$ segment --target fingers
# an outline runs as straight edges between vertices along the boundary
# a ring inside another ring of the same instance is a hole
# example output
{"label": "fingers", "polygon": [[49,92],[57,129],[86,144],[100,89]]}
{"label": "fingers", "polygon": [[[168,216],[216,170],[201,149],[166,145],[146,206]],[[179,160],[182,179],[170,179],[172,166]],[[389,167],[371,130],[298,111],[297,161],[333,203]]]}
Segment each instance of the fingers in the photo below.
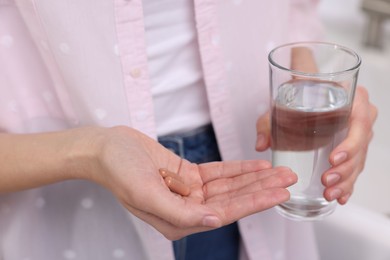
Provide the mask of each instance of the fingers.
{"label": "fingers", "polygon": [[228,178],[216,180],[209,183],[205,184],[203,188],[206,199],[210,199],[214,197],[214,199],[222,199],[221,196],[230,197],[234,195],[239,195],[241,194],[255,192],[261,190],[272,188],[285,188],[297,182],[297,176],[289,168],[285,167],[279,167],[272,169],[266,169],[259,172],[255,172],[232,178]]}
{"label": "fingers", "polygon": [[[290,196],[289,192],[285,188],[297,182],[297,177],[289,168],[283,167],[276,167],[278,168],[263,170],[266,172],[265,176],[258,178],[258,181],[246,183],[248,185],[237,188],[232,186],[223,191],[218,192],[215,194],[211,191],[206,197],[206,205],[212,205],[219,214],[222,221],[222,223],[229,223],[251,214],[268,209],[288,200]],[[242,177],[236,177],[233,183],[239,183],[238,178]]]}
{"label": "fingers", "polygon": [[221,226],[221,222],[213,209],[208,207],[203,204],[202,200],[192,197],[177,196],[177,195],[165,189],[161,189],[160,191],[155,190],[144,197],[144,205],[135,205],[138,209],[156,216],[174,226],[182,228],[195,227],[205,227],[216,228]]}
{"label": "fingers", "polygon": [[[230,223],[237,220],[249,215],[268,209],[275,206],[288,200],[290,196],[290,194],[286,189],[282,188],[270,188],[272,189],[267,189],[232,197],[230,200],[223,200],[226,204],[221,207],[216,206],[218,212],[221,217],[222,223]],[[215,202],[215,204],[219,202]]]}
{"label": "fingers", "polygon": [[363,148],[356,153],[352,157],[328,170],[322,177],[322,181],[326,188],[324,192],[324,196],[327,200],[331,201],[337,199],[340,204],[345,204],[351,195],[353,191],[354,185],[360,173],[364,168],[367,150],[367,148]]}
{"label": "fingers", "polygon": [[[263,190],[278,188],[286,188],[296,183],[298,179],[297,175],[290,170],[292,169],[285,167],[278,167],[272,170],[272,174],[255,182],[250,183],[247,185],[241,187],[234,192],[234,196],[239,196],[245,194],[254,193],[258,191]],[[269,171],[268,169],[264,171]]]}
{"label": "fingers", "polygon": [[364,88],[360,87],[357,90],[351,115],[349,131],[345,140],[332,151],[329,160],[333,167],[323,175],[322,182],[326,187],[324,194],[325,198],[330,201],[337,199],[340,204],[345,204],[349,198],[353,191],[353,187],[360,173],[364,168],[368,146],[372,138],[373,134],[372,128],[377,116],[377,108],[369,102],[368,93]]}
{"label": "fingers", "polygon": [[[190,234],[214,229],[231,223],[249,215],[268,209],[288,200],[289,198],[289,193],[286,189],[280,188],[274,188],[272,189],[263,190],[235,197],[229,200],[209,202],[205,203],[207,207],[214,208],[216,212],[214,215],[204,215],[199,225],[188,225],[188,223],[181,223],[181,225],[174,224],[152,214],[130,208],[127,209],[139,218],[152,225],[168,239],[173,240],[179,239]],[[194,216],[190,214],[189,218],[194,218]],[[176,214],[180,214],[177,211]]]}
{"label": "fingers", "polygon": [[142,220],[151,225],[168,239],[171,240],[176,240],[191,234],[199,232],[207,231],[213,229],[212,227],[202,226],[194,226],[186,227],[180,226],[180,227],[168,222],[161,218],[149,213],[133,208],[127,205],[128,206],[124,206],[137,217]]}
{"label": "fingers", "polygon": [[370,103],[367,91],[363,87],[357,88],[354,102],[352,112],[351,111],[350,124],[348,134],[346,139],[337,147],[332,152],[330,156],[330,161],[334,166],[339,164],[351,157],[355,154],[361,149],[366,148],[371,140],[373,134],[372,129],[374,123],[377,117],[377,110],[375,106]]}
{"label": "fingers", "polygon": [[353,192],[354,184],[359,176],[360,170],[356,168],[354,168],[355,162],[349,161],[339,166],[324,174],[323,182],[326,188],[324,192],[324,197],[329,201],[338,200],[340,204],[345,204],[350,196]]}
{"label": "fingers", "polygon": [[270,114],[268,111],[267,113],[261,116],[257,121],[256,127],[257,131],[257,136],[256,145],[255,149],[258,151],[263,151],[270,147]]}
{"label": "fingers", "polygon": [[[270,208],[288,199],[290,194],[285,188],[293,184],[297,181],[297,177],[289,168],[283,167],[278,167],[274,169],[268,168],[255,172],[250,172],[246,174],[234,175],[230,178],[217,179],[204,185],[206,191],[203,200],[199,201],[193,194],[188,197],[178,197],[170,198],[170,202],[167,206],[173,206],[177,202],[176,208],[181,207],[181,213],[177,210],[172,210],[174,216],[165,215],[169,210],[162,214],[158,213],[159,218],[168,222],[170,227],[179,227],[188,231],[196,229],[210,229],[225,225],[249,214]],[[173,191],[181,195],[185,193],[174,187],[178,183],[188,188],[177,175],[163,168],[160,173],[166,180],[171,179],[175,181],[175,184],[167,186]],[[251,164],[241,167],[245,169],[258,169]],[[158,203],[163,204],[161,195]],[[268,167],[268,163],[265,164],[261,163],[260,165]],[[199,210],[199,214],[193,213]],[[231,164],[236,166],[236,163]],[[165,209],[159,209],[160,211]]]}
{"label": "fingers", "polygon": [[199,165],[199,173],[202,179],[203,183],[207,183],[214,180],[222,178],[227,178],[234,177],[240,175],[258,171],[271,168],[272,166],[269,161],[261,160],[245,160],[243,161],[235,161],[217,162],[205,163]]}
{"label": "fingers", "polygon": [[[287,187],[297,182],[297,175],[288,168],[286,167],[277,167],[275,168],[268,168],[260,171],[243,174],[228,178],[219,178],[203,184],[203,197],[206,199],[223,194],[230,197],[234,192],[247,193],[270,188]],[[190,194],[190,190],[188,186],[187,187],[179,176],[164,169],[160,171],[171,191],[175,192],[183,196],[186,196]],[[167,182],[168,178],[170,182]]]}

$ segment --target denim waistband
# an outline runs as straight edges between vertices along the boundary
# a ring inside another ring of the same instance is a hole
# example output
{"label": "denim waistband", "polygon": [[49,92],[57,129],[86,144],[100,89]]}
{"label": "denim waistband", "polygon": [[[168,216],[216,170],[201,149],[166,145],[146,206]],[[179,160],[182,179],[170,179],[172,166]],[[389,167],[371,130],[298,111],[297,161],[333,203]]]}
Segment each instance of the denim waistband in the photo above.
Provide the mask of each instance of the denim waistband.
{"label": "denim waistband", "polygon": [[211,124],[204,126],[182,133],[175,134],[164,136],[158,137],[158,141],[164,146],[177,154],[177,155],[194,163],[201,163],[213,161],[220,161],[221,159],[215,134]]}

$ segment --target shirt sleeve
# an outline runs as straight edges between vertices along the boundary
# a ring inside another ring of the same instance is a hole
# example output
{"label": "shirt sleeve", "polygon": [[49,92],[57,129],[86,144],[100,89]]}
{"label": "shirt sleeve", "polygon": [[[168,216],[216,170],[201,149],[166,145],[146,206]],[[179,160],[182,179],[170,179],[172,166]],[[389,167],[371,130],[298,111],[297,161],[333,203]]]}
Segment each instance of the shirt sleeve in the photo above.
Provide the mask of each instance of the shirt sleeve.
{"label": "shirt sleeve", "polygon": [[0,0],[0,106],[0,131],[7,132],[34,132],[59,129],[66,126],[62,110],[54,89],[53,83],[37,48],[36,44],[33,40],[15,3],[11,0]]}
{"label": "shirt sleeve", "polygon": [[318,41],[323,40],[323,27],[319,17],[318,10],[319,0],[291,0],[290,18],[289,21],[290,22],[289,39],[290,42],[303,41]]}

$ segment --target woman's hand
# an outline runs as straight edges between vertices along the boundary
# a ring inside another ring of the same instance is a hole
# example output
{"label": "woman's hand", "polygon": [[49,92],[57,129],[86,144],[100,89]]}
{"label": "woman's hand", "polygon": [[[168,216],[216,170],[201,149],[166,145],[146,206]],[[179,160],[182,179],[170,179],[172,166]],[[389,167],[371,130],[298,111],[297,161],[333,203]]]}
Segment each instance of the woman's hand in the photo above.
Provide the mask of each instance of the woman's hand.
{"label": "woman's hand", "polygon": [[[183,160],[154,140],[133,129],[126,127],[103,128],[97,127],[85,127],[59,132],[21,135],[0,133],[0,156],[1,162],[0,181],[0,193],[14,192],[72,179],[84,179],[95,182],[110,190],[131,213],[153,226],[169,239],[176,239],[197,232],[209,230],[228,224],[248,215],[270,208],[289,199],[289,193],[285,188],[296,182],[297,177],[290,169],[282,167],[273,169],[267,160],[218,162],[197,165]],[[167,182],[159,172],[162,167],[179,175],[182,182],[188,189],[183,196],[170,190]]]}
{"label": "woman's hand", "polygon": [[[297,179],[296,175],[289,169],[284,167],[272,168],[269,162],[260,160],[250,161],[215,162],[197,165],[181,159],[155,141],[135,130],[125,127],[116,127],[109,130],[102,143],[98,160],[90,163],[93,174],[89,178],[111,190],[125,207],[136,216],[153,226],[169,239],[177,239],[190,234],[216,228],[233,222],[241,218],[274,206],[289,199],[289,193],[285,188],[295,183]],[[159,172],[162,167],[178,174],[186,186],[190,188],[189,196],[182,196],[170,190]]]}
{"label": "woman's hand", "polygon": [[[377,110],[375,106],[370,103],[367,91],[364,87],[357,87],[351,115],[348,134],[345,140],[332,151],[329,158],[332,167],[322,175],[322,182],[325,186],[324,197],[330,201],[337,199],[340,204],[345,204],[352,193],[354,184],[358,176],[364,167],[368,146],[372,138],[373,134],[372,128],[377,116]],[[270,147],[270,127],[269,112],[257,120],[257,134],[256,151],[262,151]]]}
{"label": "woman's hand", "polygon": [[368,94],[366,89],[362,87],[358,87],[356,91],[355,97],[351,114],[349,130],[348,135],[344,141],[331,152],[329,160],[332,166],[322,177],[322,181],[326,188],[324,194],[325,198],[330,201],[336,199],[337,199],[340,204],[345,204],[348,200],[353,191],[354,184],[358,176],[363,169],[365,164],[368,146],[373,136],[373,126],[377,116],[377,109],[374,105],[370,103]]}

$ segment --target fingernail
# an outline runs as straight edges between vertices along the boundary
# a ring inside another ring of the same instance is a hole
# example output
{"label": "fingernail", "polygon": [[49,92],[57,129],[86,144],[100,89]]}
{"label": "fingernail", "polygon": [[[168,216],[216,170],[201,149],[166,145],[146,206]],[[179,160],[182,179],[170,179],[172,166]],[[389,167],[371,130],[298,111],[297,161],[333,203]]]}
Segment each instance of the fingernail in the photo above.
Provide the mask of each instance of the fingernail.
{"label": "fingernail", "polygon": [[330,192],[329,197],[330,195],[330,199],[331,201],[337,199],[341,196],[342,192],[342,190],[337,188],[335,189],[334,189]]}
{"label": "fingernail", "polygon": [[221,226],[221,222],[218,217],[214,216],[212,216],[208,215],[210,216],[205,216],[202,221],[203,226],[215,228],[217,228]]}
{"label": "fingernail", "polygon": [[257,134],[256,149],[256,150],[260,150],[264,145],[265,141],[265,136],[263,134],[259,134],[258,136]]}
{"label": "fingernail", "polygon": [[335,184],[340,180],[341,176],[339,174],[335,173],[333,173],[329,174],[326,178],[326,186],[331,186]]}
{"label": "fingernail", "polygon": [[337,153],[333,158],[334,165],[338,165],[345,161],[347,158],[347,153],[345,152],[339,152],[341,153]]}

